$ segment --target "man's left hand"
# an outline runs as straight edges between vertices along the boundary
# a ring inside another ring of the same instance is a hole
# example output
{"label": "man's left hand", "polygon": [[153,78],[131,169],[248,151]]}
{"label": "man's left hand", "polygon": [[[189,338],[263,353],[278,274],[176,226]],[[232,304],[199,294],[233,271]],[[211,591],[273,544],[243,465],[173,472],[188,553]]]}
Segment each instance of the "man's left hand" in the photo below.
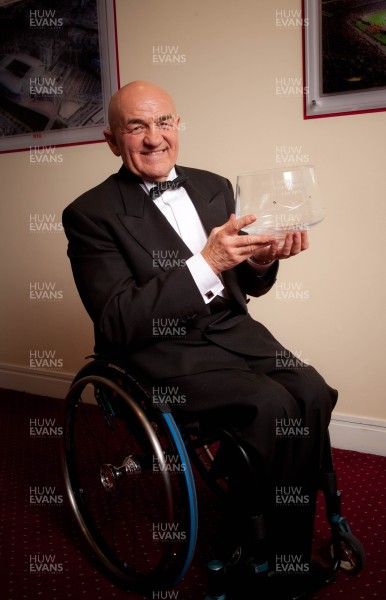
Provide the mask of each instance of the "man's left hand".
{"label": "man's left hand", "polygon": [[309,248],[308,231],[296,231],[298,232],[288,233],[285,238],[283,244],[281,240],[275,240],[268,246],[261,248],[251,256],[251,259],[256,261],[261,264],[263,263],[268,264],[273,261],[287,259]]}

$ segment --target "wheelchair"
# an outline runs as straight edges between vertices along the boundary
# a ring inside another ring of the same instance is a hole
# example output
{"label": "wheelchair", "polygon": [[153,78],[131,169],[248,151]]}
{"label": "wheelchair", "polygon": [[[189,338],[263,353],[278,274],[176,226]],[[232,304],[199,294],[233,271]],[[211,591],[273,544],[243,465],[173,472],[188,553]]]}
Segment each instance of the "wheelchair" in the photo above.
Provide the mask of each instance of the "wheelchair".
{"label": "wheelchair", "polygon": [[[73,513],[89,549],[107,576],[130,589],[148,591],[174,588],[185,575],[193,558],[197,539],[198,517],[195,477],[197,472],[222,500],[227,495],[227,466],[230,452],[248,465],[248,454],[227,430],[184,419],[177,423],[172,410],[173,398],[168,402],[121,364],[100,356],[93,356],[74,378],[66,398],[63,452],[63,468],[66,488]],[[351,532],[348,523],[341,515],[341,500],[332,461],[331,448],[329,442],[326,447],[319,487],[324,492],[327,518],[331,529],[329,550],[332,575],[340,569],[349,574],[358,574],[365,562],[365,553],[361,543]]]}

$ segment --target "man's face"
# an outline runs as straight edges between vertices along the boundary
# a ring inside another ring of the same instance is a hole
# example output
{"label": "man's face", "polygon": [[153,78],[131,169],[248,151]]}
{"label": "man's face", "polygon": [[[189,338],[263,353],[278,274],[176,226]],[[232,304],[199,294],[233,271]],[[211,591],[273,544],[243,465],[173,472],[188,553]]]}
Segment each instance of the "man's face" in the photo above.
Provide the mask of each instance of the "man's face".
{"label": "man's face", "polygon": [[114,106],[114,117],[111,124],[111,129],[105,131],[105,136],[113,153],[117,156],[121,156],[124,164],[130,171],[148,181],[161,181],[166,180],[169,173],[176,163],[178,154],[178,130],[180,118],[175,114],[175,107],[169,96],[158,88],[136,88],[125,91],[124,89]]}

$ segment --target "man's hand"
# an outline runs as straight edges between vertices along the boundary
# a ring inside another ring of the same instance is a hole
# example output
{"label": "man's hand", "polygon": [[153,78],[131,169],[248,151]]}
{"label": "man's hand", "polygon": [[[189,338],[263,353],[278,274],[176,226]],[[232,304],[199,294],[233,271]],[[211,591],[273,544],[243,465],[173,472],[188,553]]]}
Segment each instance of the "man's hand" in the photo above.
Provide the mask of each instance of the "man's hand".
{"label": "man's hand", "polygon": [[258,249],[250,258],[257,261],[257,263],[264,264],[268,264],[272,261],[286,259],[298,254],[309,247],[308,235],[308,231],[296,231],[298,232],[287,233],[283,243],[276,239],[268,246]]}
{"label": "man's hand", "polygon": [[238,235],[239,231],[244,227],[254,222],[257,218],[253,215],[247,215],[236,219],[233,213],[227,222],[223,225],[212,230],[209,236],[206,244],[201,253],[204,258],[216,275],[234,267],[252,256],[258,256],[261,251],[268,249],[276,242],[272,235]]}

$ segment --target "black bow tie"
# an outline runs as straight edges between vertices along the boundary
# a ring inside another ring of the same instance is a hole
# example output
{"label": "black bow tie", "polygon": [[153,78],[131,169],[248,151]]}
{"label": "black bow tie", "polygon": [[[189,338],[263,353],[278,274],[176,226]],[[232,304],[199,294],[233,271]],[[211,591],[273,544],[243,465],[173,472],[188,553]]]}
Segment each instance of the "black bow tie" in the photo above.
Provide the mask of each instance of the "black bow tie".
{"label": "black bow tie", "polygon": [[186,175],[181,175],[174,179],[175,180],[158,182],[155,186],[150,189],[150,198],[153,200],[157,198],[161,195],[168,190],[176,190],[188,179]]}

